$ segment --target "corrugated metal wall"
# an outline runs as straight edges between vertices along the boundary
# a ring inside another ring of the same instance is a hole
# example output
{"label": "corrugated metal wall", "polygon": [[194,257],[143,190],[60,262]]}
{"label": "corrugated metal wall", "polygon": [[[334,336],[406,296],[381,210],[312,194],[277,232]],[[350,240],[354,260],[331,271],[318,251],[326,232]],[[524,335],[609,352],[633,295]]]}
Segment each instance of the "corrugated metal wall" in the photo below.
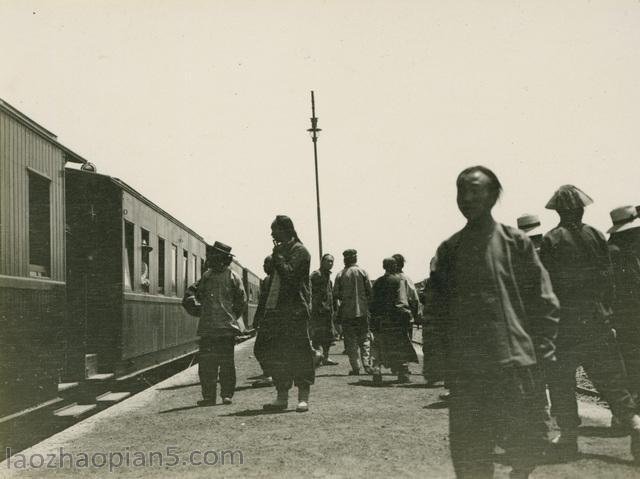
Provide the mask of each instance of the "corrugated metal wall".
{"label": "corrugated metal wall", "polygon": [[0,274],[11,276],[29,277],[28,197],[28,167],[50,179],[51,263],[51,280],[65,281],[65,269],[64,228],[65,222],[64,199],[64,161],[63,152],[54,145],[24,126],[4,112],[0,110],[0,220],[1,224],[0,241]]}

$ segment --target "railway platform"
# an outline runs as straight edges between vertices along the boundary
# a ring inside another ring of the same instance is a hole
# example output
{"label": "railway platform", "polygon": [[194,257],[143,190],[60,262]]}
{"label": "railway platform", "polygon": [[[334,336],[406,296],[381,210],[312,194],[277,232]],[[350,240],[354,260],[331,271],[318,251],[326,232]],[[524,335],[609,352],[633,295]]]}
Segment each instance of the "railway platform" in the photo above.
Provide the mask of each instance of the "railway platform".
{"label": "railway platform", "polygon": [[[332,348],[332,358],[340,364],[318,368],[316,383],[312,388],[309,413],[295,413],[296,398],[294,389],[287,412],[266,413],[261,405],[274,399],[274,388],[253,388],[251,379],[261,372],[252,352],[254,339],[239,344],[236,350],[237,389],[231,405],[196,407],[196,401],[201,398],[196,365],[19,453],[12,454],[0,466],[0,477],[103,477],[115,473],[122,477],[211,477],[358,478],[395,477],[454,478],[448,450],[446,405],[439,398],[443,388],[427,388],[419,373],[421,365],[413,364],[412,384],[396,384],[393,376],[384,376],[383,387],[373,387],[370,376],[348,376],[349,365],[341,343]],[[583,420],[580,441],[581,456],[571,463],[542,465],[533,472],[533,478],[625,478],[640,477],[640,470],[632,465],[628,437],[611,437],[609,411],[593,402],[581,401],[580,409]],[[509,469],[496,454],[497,477],[507,477]]]}

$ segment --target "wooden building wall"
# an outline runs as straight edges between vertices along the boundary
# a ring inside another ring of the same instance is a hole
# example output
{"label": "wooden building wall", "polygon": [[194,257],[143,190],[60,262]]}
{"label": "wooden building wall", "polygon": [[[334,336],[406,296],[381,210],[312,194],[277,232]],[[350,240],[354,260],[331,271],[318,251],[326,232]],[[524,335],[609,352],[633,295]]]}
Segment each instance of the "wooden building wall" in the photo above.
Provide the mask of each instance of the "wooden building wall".
{"label": "wooden building wall", "polygon": [[51,269],[50,278],[57,281],[65,281],[65,266],[64,227],[65,223],[64,194],[65,185],[63,152],[56,146],[17,121],[0,109],[0,275],[29,277],[29,252],[28,219],[29,203],[28,180],[29,168],[50,180]]}

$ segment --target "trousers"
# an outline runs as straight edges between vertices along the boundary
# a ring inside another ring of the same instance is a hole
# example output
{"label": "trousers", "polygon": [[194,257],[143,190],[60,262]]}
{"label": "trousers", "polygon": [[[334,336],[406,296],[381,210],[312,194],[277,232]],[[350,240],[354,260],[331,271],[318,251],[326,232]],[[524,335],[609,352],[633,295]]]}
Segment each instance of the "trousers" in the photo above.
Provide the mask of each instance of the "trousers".
{"label": "trousers", "polygon": [[578,366],[582,366],[597,389],[608,403],[614,415],[623,420],[629,419],[635,414],[636,404],[629,391],[625,367],[613,335],[605,336],[601,335],[578,343],[570,347],[559,345],[557,352],[557,361],[551,368],[551,372],[548,376],[552,408],[551,413],[555,416],[559,427],[565,433],[569,431],[575,432],[581,423],[578,412],[578,406],[575,392],[576,382],[576,370]]}
{"label": "trousers", "polygon": [[236,374],[234,356],[235,338],[232,336],[213,337],[205,336],[200,338],[199,363],[198,371],[201,385],[203,398],[215,400],[217,383],[219,379],[221,390],[221,397],[226,397],[230,398],[233,396],[236,384]]}
{"label": "trousers", "polygon": [[344,337],[345,348],[348,356],[350,364],[353,370],[359,370],[361,363],[363,367],[367,368],[371,366],[371,350],[369,325],[367,315],[362,317],[343,319],[342,324],[342,329]]}
{"label": "trousers", "polygon": [[457,478],[492,478],[494,473],[493,454],[497,436],[506,435],[509,439],[505,445],[513,470],[532,472],[547,444],[547,427],[544,421],[544,407],[541,400],[538,366],[501,368],[491,372],[477,372],[452,375],[449,381],[451,396],[449,408],[450,432],[450,448],[453,463]]}

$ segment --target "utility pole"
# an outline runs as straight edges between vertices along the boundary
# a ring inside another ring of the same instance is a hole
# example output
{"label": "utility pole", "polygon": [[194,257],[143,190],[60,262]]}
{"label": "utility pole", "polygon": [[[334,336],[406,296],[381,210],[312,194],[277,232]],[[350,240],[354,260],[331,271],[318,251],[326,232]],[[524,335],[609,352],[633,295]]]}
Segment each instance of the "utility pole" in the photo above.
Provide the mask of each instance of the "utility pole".
{"label": "utility pole", "polygon": [[310,134],[313,144],[314,151],[315,173],[317,208],[318,234],[319,246],[319,250],[320,262],[323,256],[322,241],[321,214],[320,202],[319,183],[318,166],[317,143],[318,135],[321,129],[317,128],[318,119],[315,115],[315,106],[314,91],[311,91],[311,103],[312,107],[311,128],[307,130]]}

